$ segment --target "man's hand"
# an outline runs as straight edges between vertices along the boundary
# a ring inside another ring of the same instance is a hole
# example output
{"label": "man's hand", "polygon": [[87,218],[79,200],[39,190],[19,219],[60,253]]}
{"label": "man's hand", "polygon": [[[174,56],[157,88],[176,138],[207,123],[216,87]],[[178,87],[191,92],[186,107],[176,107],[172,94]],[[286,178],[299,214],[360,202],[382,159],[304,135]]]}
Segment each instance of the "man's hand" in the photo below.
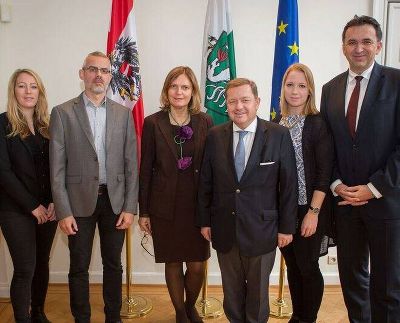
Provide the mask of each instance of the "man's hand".
{"label": "man's hand", "polygon": [[116,224],[116,228],[120,230],[123,230],[129,228],[129,226],[133,223],[134,215],[134,214],[127,212],[121,212],[121,213],[118,220]]}
{"label": "man's hand", "polygon": [[78,227],[75,219],[72,214],[69,216],[59,221],[59,226],[60,228],[65,234],[70,235],[75,235],[78,230]]}
{"label": "man's hand", "polygon": [[146,234],[150,235],[152,234],[151,229],[151,224],[150,217],[140,217],[138,221],[139,226],[141,230],[145,232]]}
{"label": "man's hand", "polygon": [[313,213],[310,209],[305,216],[302,222],[301,227],[301,236],[305,237],[309,237],[313,235],[316,231],[318,222],[318,214]]}
{"label": "man's hand", "polygon": [[211,227],[202,227],[201,229],[201,233],[204,238],[208,241],[211,242]]}
{"label": "man's hand", "polygon": [[370,190],[367,185],[361,185],[349,187],[344,184],[340,184],[335,188],[335,192],[343,198],[343,201],[339,202],[338,205],[347,205],[358,206],[363,205],[368,203],[368,200],[374,198],[374,196]]}
{"label": "man's hand", "polygon": [[293,239],[293,235],[292,234],[288,234],[278,233],[278,247],[281,248],[285,247],[286,246],[290,243],[291,243]]}
{"label": "man's hand", "polygon": [[38,207],[31,212],[33,216],[37,219],[38,224],[42,224],[48,221],[48,212],[46,208],[42,205],[39,205]]}
{"label": "man's hand", "polygon": [[56,220],[55,212],[54,203],[50,203],[48,206],[47,211],[48,221],[52,221]]}

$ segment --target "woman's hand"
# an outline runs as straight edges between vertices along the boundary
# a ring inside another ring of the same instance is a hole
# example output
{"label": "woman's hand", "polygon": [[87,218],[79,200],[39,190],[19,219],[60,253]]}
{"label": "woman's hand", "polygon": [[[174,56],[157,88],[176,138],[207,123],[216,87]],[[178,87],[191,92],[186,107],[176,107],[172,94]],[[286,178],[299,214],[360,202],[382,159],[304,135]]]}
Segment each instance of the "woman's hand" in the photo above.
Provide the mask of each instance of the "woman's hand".
{"label": "woman's hand", "polygon": [[38,224],[42,224],[48,221],[48,214],[47,209],[42,205],[40,205],[30,213],[34,214],[33,215],[37,220]]}
{"label": "woman's hand", "polygon": [[138,221],[139,226],[141,230],[150,235],[151,235],[151,227],[150,218],[148,217],[140,217]]}
{"label": "woman's hand", "polygon": [[56,220],[55,212],[54,203],[50,203],[48,206],[47,211],[48,221],[52,221]]}
{"label": "woman's hand", "polygon": [[318,220],[318,214],[313,213],[310,209],[305,216],[302,222],[301,227],[301,236],[305,237],[309,237],[315,234],[317,228]]}

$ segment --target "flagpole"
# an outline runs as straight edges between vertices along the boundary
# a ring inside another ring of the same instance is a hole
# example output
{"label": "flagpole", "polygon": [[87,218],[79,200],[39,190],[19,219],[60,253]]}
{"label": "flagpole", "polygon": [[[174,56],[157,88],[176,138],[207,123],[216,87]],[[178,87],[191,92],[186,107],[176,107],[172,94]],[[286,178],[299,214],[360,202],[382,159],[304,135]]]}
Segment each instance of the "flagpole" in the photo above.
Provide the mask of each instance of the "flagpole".
{"label": "flagpole", "polygon": [[292,310],[291,301],[285,300],[284,295],[285,270],[286,266],[285,265],[285,261],[282,254],[281,255],[280,263],[279,286],[278,297],[274,300],[270,302],[270,317],[275,318],[290,318],[292,314]]}
{"label": "flagpole", "polygon": [[[6,297],[0,297],[0,303],[10,303],[10,298]],[[0,240],[1,238],[2,234],[1,236],[0,234]]]}
{"label": "flagpole", "polygon": [[223,313],[222,303],[217,299],[212,297],[208,297],[208,262],[207,260],[203,263],[205,264],[204,273],[204,278],[203,282],[201,298],[196,302],[196,308],[201,318],[216,318],[220,317]]}
{"label": "flagpole", "polygon": [[131,250],[131,226],[125,230],[126,240],[126,295],[123,299],[122,304],[122,308],[120,313],[121,317],[126,318],[133,318],[142,317],[150,313],[153,308],[151,300],[143,296],[137,295],[132,295],[131,292],[132,279],[131,274],[132,265]]}

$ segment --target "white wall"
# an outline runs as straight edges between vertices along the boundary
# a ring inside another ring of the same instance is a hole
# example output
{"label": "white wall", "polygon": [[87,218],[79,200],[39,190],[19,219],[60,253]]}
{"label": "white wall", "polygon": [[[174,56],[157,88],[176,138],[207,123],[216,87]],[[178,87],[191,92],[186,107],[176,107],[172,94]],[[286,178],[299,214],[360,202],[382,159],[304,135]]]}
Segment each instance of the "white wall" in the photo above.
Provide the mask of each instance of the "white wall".
{"label": "white wall", "polygon": [[[78,71],[86,54],[94,50],[105,50],[111,0],[12,0],[7,1],[12,4],[12,23],[0,23],[0,111],[5,111],[8,78],[15,69],[21,67],[31,67],[41,75],[47,88],[50,107],[77,96],[81,90]],[[179,65],[190,65],[200,78],[203,26],[207,0],[135,0],[137,27],[146,116],[157,111],[159,94],[166,73],[173,67]],[[315,76],[318,103],[322,84],[347,68],[347,64],[341,53],[341,32],[344,24],[356,14],[372,14],[373,0],[318,0],[298,0],[300,28],[300,61],[310,66]],[[258,116],[268,118],[278,0],[231,0],[236,53],[237,75],[253,79],[258,85],[262,104]],[[133,260],[134,282],[139,283],[163,283],[163,265],[156,265],[151,257],[141,250],[138,229],[135,225],[133,236]],[[56,282],[67,282],[68,254],[66,238],[58,232],[54,246],[51,263],[51,281]],[[4,259],[4,240],[0,239],[0,272],[0,289],[9,282],[10,277],[1,273],[10,271],[10,263]],[[91,268],[92,281],[101,281],[101,262],[97,237]],[[321,266],[328,283],[338,283],[336,266],[326,265],[326,258],[321,258]],[[219,283],[219,270],[214,253],[210,262],[210,283]],[[271,281],[276,284],[279,265],[277,261]]]}

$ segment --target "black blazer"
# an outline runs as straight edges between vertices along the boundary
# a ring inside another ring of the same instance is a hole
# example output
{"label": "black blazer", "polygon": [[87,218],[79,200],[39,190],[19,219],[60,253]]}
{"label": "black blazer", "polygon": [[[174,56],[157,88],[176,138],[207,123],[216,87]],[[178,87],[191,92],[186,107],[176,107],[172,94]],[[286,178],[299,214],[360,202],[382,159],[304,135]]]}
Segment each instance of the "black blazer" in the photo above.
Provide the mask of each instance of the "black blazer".
{"label": "black blazer", "polygon": [[[367,184],[371,182],[384,198],[369,200],[365,207],[370,216],[374,218],[396,219],[400,218],[400,70],[382,66],[375,62],[368,85],[361,110],[354,140],[350,135],[345,116],[345,95],[348,71],[339,75],[323,86],[321,101],[321,112],[333,135],[335,148],[335,159],[333,179],[341,179],[343,183],[350,186]],[[350,210],[346,207],[340,207],[335,203],[335,211]],[[341,198],[337,197],[336,202]]]}
{"label": "black blazer", "polygon": [[332,137],[325,122],[319,113],[318,115],[308,115],[305,120],[302,135],[302,150],[305,176],[306,192],[308,205],[310,205],[314,190],[318,190],[327,193],[320,211],[318,218],[318,225],[317,230],[322,233],[332,236],[332,211],[330,187],[334,158],[334,150]]}
{"label": "black blazer", "polygon": [[[7,137],[10,131],[10,127],[6,113],[0,114],[0,218],[1,216],[1,211],[23,213],[30,213],[40,205],[40,200],[38,186],[38,182],[33,157],[25,141],[18,136],[11,137]],[[48,140],[45,147],[48,156]],[[49,174],[46,180],[49,181]],[[51,195],[49,199],[51,202]]]}
{"label": "black blazer", "polygon": [[200,227],[211,227],[212,245],[218,252],[228,252],[236,242],[242,254],[249,256],[256,256],[270,252],[277,247],[277,232],[288,234],[295,233],[297,206],[297,175],[294,152],[289,132],[286,128],[258,118],[257,128],[251,152],[242,179],[238,182],[235,170],[233,152],[233,138],[232,121],[210,129],[207,139],[200,178],[198,204],[199,208],[197,222]]}

